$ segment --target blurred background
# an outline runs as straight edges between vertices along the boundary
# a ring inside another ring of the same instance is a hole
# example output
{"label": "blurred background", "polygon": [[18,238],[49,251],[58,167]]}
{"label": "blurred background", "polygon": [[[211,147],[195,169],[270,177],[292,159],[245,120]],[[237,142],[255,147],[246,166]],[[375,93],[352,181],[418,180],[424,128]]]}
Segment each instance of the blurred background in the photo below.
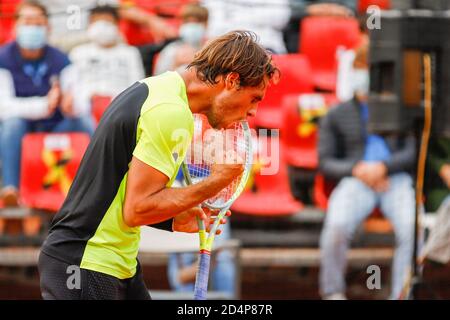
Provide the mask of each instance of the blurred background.
{"label": "blurred background", "polygon": [[[243,29],[255,32],[281,72],[281,82],[270,87],[250,125],[255,131],[255,162],[250,180],[243,194],[232,207],[233,216],[216,243],[210,285],[210,299],[406,299],[411,278],[421,280],[413,298],[437,299],[450,297],[450,87],[450,1],[446,0],[136,0],[44,0],[36,1],[0,0],[0,299],[40,299],[37,257],[52,218],[62,204],[96,125],[113,98],[136,81],[171,70],[182,71],[207,41],[231,30]],[[147,286],[154,299],[191,299],[196,267],[197,235],[171,234],[143,226],[140,258]],[[420,256],[418,266],[412,265],[413,255]],[[428,133],[426,124],[430,119],[433,123]],[[423,140],[423,129],[431,136]]]}

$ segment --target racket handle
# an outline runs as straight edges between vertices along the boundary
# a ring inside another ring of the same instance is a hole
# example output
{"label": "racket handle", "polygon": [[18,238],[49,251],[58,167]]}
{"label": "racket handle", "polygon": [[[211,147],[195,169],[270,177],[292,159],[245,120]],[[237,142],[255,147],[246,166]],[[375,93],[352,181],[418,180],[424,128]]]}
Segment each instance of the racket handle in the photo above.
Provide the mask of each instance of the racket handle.
{"label": "racket handle", "polygon": [[208,287],[209,272],[210,266],[210,258],[211,258],[210,254],[205,252],[200,252],[200,259],[197,272],[195,285],[194,292],[194,300],[206,300],[207,291]]}

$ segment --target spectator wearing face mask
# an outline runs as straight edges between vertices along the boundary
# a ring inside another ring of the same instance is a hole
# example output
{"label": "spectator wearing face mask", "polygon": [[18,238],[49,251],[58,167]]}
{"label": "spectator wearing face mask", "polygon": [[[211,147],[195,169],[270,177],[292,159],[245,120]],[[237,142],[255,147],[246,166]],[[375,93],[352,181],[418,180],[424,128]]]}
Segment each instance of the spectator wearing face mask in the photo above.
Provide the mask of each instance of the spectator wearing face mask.
{"label": "spectator wearing face mask", "polygon": [[187,65],[194,58],[195,52],[199,50],[205,41],[206,29],[208,21],[208,9],[197,4],[190,4],[183,7],[181,14],[182,20],[182,24],[179,30],[179,37],[180,39],[167,45],[160,53],[155,66],[154,74],[160,74],[166,71],[173,71],[184,65]]}
{"label": "spectator wearing face mask", "polygon": [[92,8],[101,5],[108,5],[118,8],[119,15],[131,37],[128,42],[134,45],[142,45],[150,41],[158,42],[173,38],[177,35],[175,29],[162,18],[142,8],[143,4],[146,7],[152,7],[153,2],[144,0],[40,0],[49,9],[50,15],[50,24],[52,28],[52,33],[50,39],[50,43],[64,51],[68,52],[76,46],[89,42],[89,38],[86,32],[89,22],[89,13]]}
{"label": "spectator wearing face mask", "polygon": [[107,96],[113,98],[133,83],[144,78],[144,71],[140,55],[137,49],[122,42],[118,26],[119,20],[117,9],[110,6],[97,6],[91,12],[88,33],[91,42],[74,48],[70,54],[72,65],[65,70],[61,77],[61,83],[64,94],[62,106],[65,112],[74,115],[90,116],[91,112],[91,98],[96,95]]}
{"label": "spectator wearing face mask", "polygon": [[394,230],[396,242],[392,271],[391,299],[398,298],[411,261],[413,247],[415,199],[412,177],[408,172],[414,169],[415,157],[415,140],[413,135],[395,135],[386,137],[370,134],[367,130],[369,77],[367,56],[368,46],[368,38],[356,52],[352,82],[354,86],[354,98],[332,109],[321,120],[319,135],[319,159],[320,171],[329,179],[337,180],[338,184],[331,194],[320,242],[321,256],[320,281],[320,291],[323,299],[345,299],[345,284],[346,252],[355,230],[371,213],[375,207],[379,207],[383,213],[390,221]]}
{"label": "spectator wearing face mask", "polygon": [[92,133],[94,127],[85,119],[69,116],[60,111],[61,91],[57,79],[60,73],[69,63],[68,57],[64,53],[46,44],[49,32],[48,16],[46,8],[38,2],[29,0],[23,2],[19,5],[16,16],[15,29],[16,39],[0,48],[0,116],[2,120],[2,131],[0,140],[1,150],[3,184],[1,195],[6,206],[18,206],[21,148],[22,138],[29,132],[57,132],[80,131]]}

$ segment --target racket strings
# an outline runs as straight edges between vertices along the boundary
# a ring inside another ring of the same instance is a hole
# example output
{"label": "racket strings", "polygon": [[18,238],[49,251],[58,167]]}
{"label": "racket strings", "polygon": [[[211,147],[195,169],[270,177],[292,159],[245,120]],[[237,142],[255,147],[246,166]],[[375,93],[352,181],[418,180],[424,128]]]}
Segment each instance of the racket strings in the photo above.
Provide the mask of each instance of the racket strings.
{"label": "racket strings", "polygon": [[[246,136],[242,123],[238,122],[226,130],[216,130],[212,129],[205,123],[205,119],[200,117],[195,117],[193,139],[188,157],[186,157],[186,162],[192,183],[197,183],[205,179],[210,176],[213,164],[240,164],[245,165],[249,158],[251,149],[249,140]],[[222,190],[215,196],[206,201],[208,204],[220,206],[230,200],[238,190],[243,173],[232,181],[227,187]]]}

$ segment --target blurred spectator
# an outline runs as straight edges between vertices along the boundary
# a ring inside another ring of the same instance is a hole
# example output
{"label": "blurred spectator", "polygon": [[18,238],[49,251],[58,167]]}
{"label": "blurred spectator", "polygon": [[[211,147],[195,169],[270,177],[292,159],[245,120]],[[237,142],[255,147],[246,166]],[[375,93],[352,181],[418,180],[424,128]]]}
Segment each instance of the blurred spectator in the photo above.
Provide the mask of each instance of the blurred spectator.
{"label": "blurred spectator", "polygon": [[180,39],[167,45],[159,54],[155,68],[155,75],[160,74],[166,71],[173,71],[184,65],[190,64],[195,54],[201,47],[204,42],[206,33],[206,29],[208,21],[208,11],[206,8],[196,4],[190,4],[185,6],[184,6],[181,13],[182,23],[179,30],[179,35]]}
{"label": "blurred spectator", "polygon": [[216,37],[229,31],[241,29],[255,32],[259,37],[261,45],[277,54],[282,54],[287,52],[284,42],[282,32],[289,20],[291,12],[288,0],[235,0],[231,1],[219,0],[203,0],[202,2],[208,10],[210,14],[207,33],[209,38]]}
{"label": "blurred spectator", "polygon": [[46,44],[49,30],[47,9],[35,1],[25,1],[18,7],[16,25],[16,40],[0,48],[0,113],[2,120],[2,133],[0,138],[2,165],[3,183],[4,187],[1,194],[6,205],[14,206],[18,204],[18,189],[20,169],[21,142],[24,135],[30,132],[41,131],[49,132],[82,131],[92,133],[93,127],[86,119],[65,117],[58,108],[61,97],[61,92],[58,84],[57,77],[63,68],[70,64],[67,56],[58,50]]}
{"label": "blurred spectator", "polygon": [[72,64],[64,70],[61,76],[61,84],[65,95],[61,106],[67,114],[89,116],[91,113],[91,100],[94,95],[106,96],[113,98],[135,82],[144,78],[144,70],[139,52],[136,48],[120,42],[120,34],[118,26],[119,16],[116,8],[109,6],[101,6],[92,8],[88,33],[91,42],[74,48],[70,54]]}
{"label": "blurred spectator", "polygon": [[368,108],[367,103],[369,84],[369,79],[367,55],[367,46],[357,50],[354,63],[353,80],[355,98],[334,108],[322,119],[319,133],[319,157],[320,169],[326,177],[340,181],[331,194],[320,242],[321,254],[320,287],[321,294],[324,299],[345,299],[345,283],[344,276],[346,264],[346,252],[355,230],[371,213],[375,207],[379,206],[383,213],[390,221],[393,226],[396,238],[396,247],[393,261],[391,299],[398,298],[411,261],[413,247],[415,202],[413,182],[408,170],[413,169],[415,161],[415,140],[412,135],[382,137],[367,133]]}
{"label": "blurred spectator", "polygon": [[428,156],[429,176],[427,180],[429,179],[426,206],[427,204],[427,211],[436,212],[443,201],[450,200],[450,139],[446,137],[433,137],[430,142],[430,147]]}
{"label": "blurred spectator", "polygon": [[78,45],[89,41],[86,31],[89,21],[89,11],[94,7],[98,5],[111,5],[119,8],[119,14],[121,18],[138,25],[149,29],[153,35],[155,41],[161,41],[168,38],[172,38],[176,36],[175,29],[169,25],[161,18],[138,7],[133,0],[100,0],[96,1],[90,0],[71,0],[67,1],[55,0],[41,0],[44,5],[50,10],[50,23],[52,32],[50,39],[50,43],[67,52]]}
{"label": "blurred spectator", "polygon": [[284,31],[284,37],[288,51],[292,53],[298,52],[299,48],[299,44],[300,24],[302,19],[307,16],[335,16],[344,17],[353,16],[356,10],[357,0],[289,0],[292,10],[291,18]]}

